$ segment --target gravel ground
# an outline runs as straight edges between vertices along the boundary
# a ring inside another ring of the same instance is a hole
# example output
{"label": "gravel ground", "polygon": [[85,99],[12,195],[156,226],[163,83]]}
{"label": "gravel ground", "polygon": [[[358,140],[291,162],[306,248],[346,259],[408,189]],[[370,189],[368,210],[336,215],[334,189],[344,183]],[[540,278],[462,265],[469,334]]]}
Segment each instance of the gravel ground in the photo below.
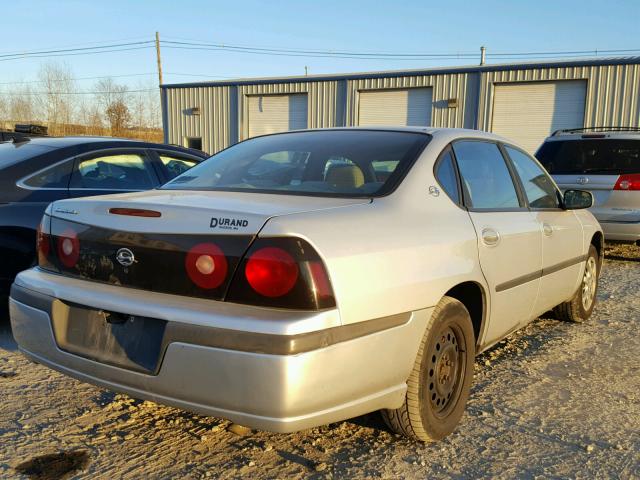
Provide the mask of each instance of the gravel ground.
{"label": "gravel ground", "polygon": [[440,443],[427,445],[413,443],[388,432],[377,413],[290,435],[246,431],[223,420],[201,416],[116,394],[70,379],[25,359],[18,353],[6,319],[0,320],[0,478],[12,478],[335,478],[640,478],[640,248],[618,245],[608,250],[596,310],[592,319],[581,325],[566,324],[550,319],[539,319],[476,359],[475,381],[466,416],[456,432]]}

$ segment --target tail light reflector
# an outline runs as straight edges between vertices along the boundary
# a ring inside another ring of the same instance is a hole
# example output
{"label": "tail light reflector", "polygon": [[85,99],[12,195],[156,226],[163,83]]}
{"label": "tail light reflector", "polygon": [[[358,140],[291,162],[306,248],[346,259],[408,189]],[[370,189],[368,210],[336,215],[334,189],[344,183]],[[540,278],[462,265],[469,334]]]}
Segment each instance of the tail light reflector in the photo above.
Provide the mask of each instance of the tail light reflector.
{"label": "tail light reflector", "polygon": [[228,270],[228,263],[224,253],[218,246],[212,243],[199,243],[190,249],[185,258],[185,268],[189,277],[194,284],[201,288],[209,290],[217,288],[223,283],[227,276]]}
{"label": "tail light reflector", "polygon": [[75,231],[69,228],[62,232],[57,239],[57,252],[59,260],[65,267],[70,268],[75,267],[78,261],[80,253],[80,246],[77,234]]}
{"label": "tail light reflector", "polygon": [[640,190],[640,174],[624,174],[619,177],[617,182],[613,190],[623,190],[636,191]]}
{"label": "tail light reflector", "polygon": [[36,249],[38,260],[38,265],[42,267],[50,267],[51,265],[50,257],[51,249],[50,222],[50,218],[48,215],[44,215],[42,220],[37,229],[36,234]]}
{"label": "tail light reflector", "polygon": [[280,297],[290,292],[294,286],[298,278],[299,269],[297,264],[293,257],[283,249],[275,247],[265,247],[256,251],[249,257],[245,267],[245,276],[250,286],[258,293],[266,297]]}

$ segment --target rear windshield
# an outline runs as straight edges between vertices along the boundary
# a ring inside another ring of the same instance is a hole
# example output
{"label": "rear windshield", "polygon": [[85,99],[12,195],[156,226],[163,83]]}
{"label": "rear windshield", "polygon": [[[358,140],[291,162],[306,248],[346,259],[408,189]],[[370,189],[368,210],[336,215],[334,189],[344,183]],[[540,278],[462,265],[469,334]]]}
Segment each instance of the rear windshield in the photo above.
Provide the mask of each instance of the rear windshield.
{"label": "rear windshield", "polygon": [[22,161],[47,152],[51,150],[53,148],[40,145],[31,144],[27,141],[18,143],[14,143],[11,141],[0,143],[0,171],[4,168],[18,163]]}
{"label": "rear windshield", "polygon": [[577,173],[614,174],[640,173],[640,140],[594,139],[584,139],[580,140],[556,141],[546,142],[535,155],[551,174],[573,174]]}
{"label": "rear windshield", "polygon": [[360,197],[380,196],[390,192],[402,179],[431,137],[423,133],[371,130],[319,130],[304,132],[286,133],[254,138],[235,145],[217,154],[165,185],[162,189],[189,190],[215,190],[329,196]]}

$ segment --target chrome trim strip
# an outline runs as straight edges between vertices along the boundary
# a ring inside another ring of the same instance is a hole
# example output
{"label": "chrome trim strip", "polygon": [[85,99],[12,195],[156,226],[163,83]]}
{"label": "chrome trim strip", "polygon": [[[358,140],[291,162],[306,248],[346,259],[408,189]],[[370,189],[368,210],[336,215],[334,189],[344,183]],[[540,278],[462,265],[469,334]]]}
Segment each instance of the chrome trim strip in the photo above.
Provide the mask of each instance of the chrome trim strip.
{"label": "chrome trim strip", "polygon": [[588,258],[588,255],[583,255],[559,263],[543,269],[524,275],[500,284],[495,287],[495,292],[500,292],[515,287],[542,277],[559,271],[584,261]]}
{"label": "chrome trim strip", "polygon": [[[260,333],[190,324],[174,321],[168,322],[161,348],[163,355],[168,345],[177,342],[230,350],[275,355],[294,355],[323,348],[403,325],[410,321],[412,312],[404,313],[346,325],[310,332],[288,335]],[[11,298],[15,301],[46,312],[51,319],[53,312],[70,309],[93,309],[82,305],[71,304],[47,295],[13,284],[11,288]]]}

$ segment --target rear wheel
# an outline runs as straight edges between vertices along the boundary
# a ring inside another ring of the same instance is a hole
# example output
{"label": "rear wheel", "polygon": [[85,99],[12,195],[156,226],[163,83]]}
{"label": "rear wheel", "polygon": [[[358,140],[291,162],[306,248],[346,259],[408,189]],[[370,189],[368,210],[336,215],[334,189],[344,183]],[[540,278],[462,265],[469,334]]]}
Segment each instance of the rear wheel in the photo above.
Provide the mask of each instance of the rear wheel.
{"label": "rear wheel", "polygon": [[592,244],[589,250],[581,283],[576,293],[572,299],[559,305],[554,308],[554,313],[559,320],[581,323],[590,317],[593,311],[596,301],[600,265],[599,258],[597,251]]}
{"label": "rear wheel", "polygon": [[425,442],[440,440],[452,432],[458,424],[464,412],[469,395],[472,379],[475,354],[475,340],[471,318],[465,306],[459,301],[450,297],[444,297],[434,310],[421,342],[414,366],[407,383],[407,391],[404,403],[400,408],[383,410],[382,415],[388,426],[395,432]]}

